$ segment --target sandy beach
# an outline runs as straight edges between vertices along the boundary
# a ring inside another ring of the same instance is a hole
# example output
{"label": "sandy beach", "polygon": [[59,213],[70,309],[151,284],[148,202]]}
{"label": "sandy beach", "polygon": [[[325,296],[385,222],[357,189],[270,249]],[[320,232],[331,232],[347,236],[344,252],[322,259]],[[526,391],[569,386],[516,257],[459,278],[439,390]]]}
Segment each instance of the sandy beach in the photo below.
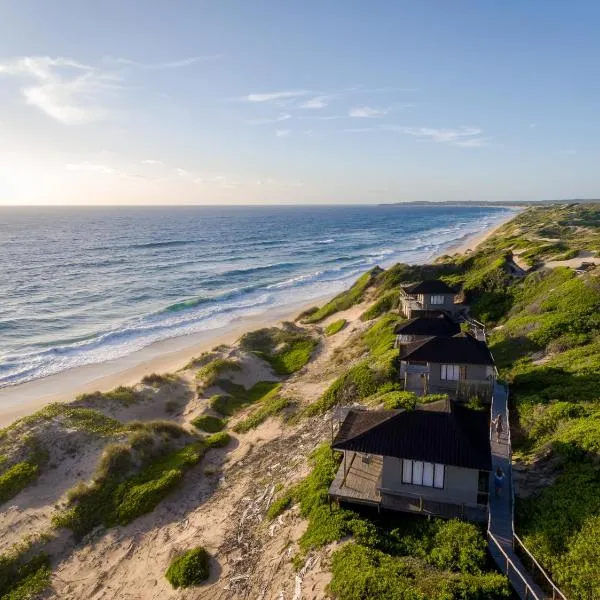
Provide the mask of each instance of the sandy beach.
{"label": "sandy beach", "polygon": [[[175,371],[182,368],[191,358],[220,344],[231,344],[246,332],[293,319],[303,310],[311,306],[320,305],[329,300],[330,295],[305,303],[284,306],[253,317],[246,317],[223,327],[196,334],[173,338],[152,344],[143,349],[120,358],[102,363],[83,366],[67,370],[61,373],[21,384],[0,389],[0,426],[6,426],[17,419],[27,415],[52,402],[64,402],[72,400],[81,393],[110,390],[120,385],[132,385],[140,381],[143,376],[155,372],[162,373]],[[513,213],[486,230],[468,238],[460,243],[445,250],[443,254],[463,253],[471,251],[491,236],[499,228],[517,214]]]}

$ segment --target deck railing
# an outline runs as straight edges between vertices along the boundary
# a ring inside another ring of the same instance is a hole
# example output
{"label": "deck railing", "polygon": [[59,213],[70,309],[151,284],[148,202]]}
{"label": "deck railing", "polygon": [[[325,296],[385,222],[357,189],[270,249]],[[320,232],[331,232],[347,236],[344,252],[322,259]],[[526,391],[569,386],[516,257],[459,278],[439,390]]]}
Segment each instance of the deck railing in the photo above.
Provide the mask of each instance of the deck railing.
{"label": "deck railing", "polygon": [[520,549],[527,555],[531,562],[537,569],[537,570],[543,578],[550,589],[552,594],[552,600],[562,599],[563,600],[568,600],[566,596],[561,591],[554,583],[543,568],[527,548],[519,537],[513,532],[513,545],[515,541]]}
{"label": "deck railing", "polygon": [[[507,441],[509,453],[508,460],[511,467],[511,477],[509,478],[511,505],[511,531],[512,535],[511,544],[514,549],[515,541],[518,546],[529,558],[539,573],[538,579],[542,579],[551,591],[552,595],[552,600],[568,600],[564,593],[556,586],[550,577],[515,532],[514,518],[515,498],[512,474],[512,443],[510,421],[509,402],[509,389],[506,384],[506,403],[505,412],[503,416],[504,421],[504,425],[507,431]],[[492,541],[502,554],[506,561],[508,575],[508,568],[509,564],[518,575],[525,585],[526,597],[538,599],[538,596],[525,580],[523,576],[518,570],[502,548],[495,536],[491,533],[490,528],[491,510],[488,520],[488,538]],[[492,427],[490,427],[490,444],[492,439]],[[545,596],[541,600],[545,600]]]}
{"label": "deck railing", "polygon": [[488,539],[493,542],[495,546],[502,555],[505,561],[506,569],[506,575],[510,578],[511,569],[518,577],[522,583],[525,591],[525,600],[531,599],[536,600],[546,600],[545,595],[541,596],[533,589],[519,569],[505,552],[500,543],[496,538],[489,530],[489,525],[488,528]]}

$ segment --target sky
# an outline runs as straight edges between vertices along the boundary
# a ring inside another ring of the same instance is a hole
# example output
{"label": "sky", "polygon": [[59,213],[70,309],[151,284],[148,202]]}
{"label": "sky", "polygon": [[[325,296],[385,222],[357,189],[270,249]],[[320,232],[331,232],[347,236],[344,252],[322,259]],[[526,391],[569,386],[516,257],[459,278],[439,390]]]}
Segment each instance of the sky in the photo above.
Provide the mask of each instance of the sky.
{"label": "sky", "polygon": [[0,205],[75,204],[213,204],[366,203],[420,201],[510,201],[600,197],[600,3],[591,0],[480,2],[457,0],[383,1],[283,0],[102,0],[0,0]]}

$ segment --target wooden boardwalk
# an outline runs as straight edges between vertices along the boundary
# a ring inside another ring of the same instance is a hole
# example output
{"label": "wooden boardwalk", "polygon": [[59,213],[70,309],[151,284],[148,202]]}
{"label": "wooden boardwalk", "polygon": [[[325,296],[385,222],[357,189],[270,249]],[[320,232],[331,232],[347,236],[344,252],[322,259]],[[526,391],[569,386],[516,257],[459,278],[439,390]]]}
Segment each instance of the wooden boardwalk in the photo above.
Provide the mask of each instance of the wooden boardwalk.
{"label": "wooden boardwalk", "polygon": [[[492,400],[492,418],[502,415],[504,430],[498,443],[495,430],[491,432],[492,461],[493,471],[490,480],[490,492],[488,538],[488,547],[491,555],[502,572],[507,575],[515,591],[521,599],[544,600],[548,597],[534,580],[517,555],[513,546],[514,535],[513,512],[512,457],[510,431],[507,406],[507,392],[505,387],[496,382]],[[494,476],[497,467],[501,468],[505,476],[503,489],[499,496],[495,495]]]}

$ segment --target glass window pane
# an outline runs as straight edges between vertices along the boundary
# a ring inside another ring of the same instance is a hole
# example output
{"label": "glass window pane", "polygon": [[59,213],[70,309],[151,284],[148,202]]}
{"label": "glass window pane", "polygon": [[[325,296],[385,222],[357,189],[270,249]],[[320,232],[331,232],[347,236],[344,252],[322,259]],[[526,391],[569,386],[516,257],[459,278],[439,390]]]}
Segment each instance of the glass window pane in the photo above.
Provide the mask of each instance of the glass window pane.
{"label": "glass window pane", "polygon": [[425,462],[423,472],[423,485],[425,486],[432,487],[434,482],[434,464]]}
{"label": "glass window pane", "polygon": [[404,459],[403,462],[402,483],[408,483],[408,484],[412,483],[412,461]]}
{"label": "glass window pane", "polygon": [[445,472],[444,465],[440,464],[435,464],[434,487],[442,489],[444,486],[444,476]]}
{"label": "glass window pane", "polygon": [[416,485],[422,485],[423,475],[423,461],[413,461],[413,472],[412,483]]}

